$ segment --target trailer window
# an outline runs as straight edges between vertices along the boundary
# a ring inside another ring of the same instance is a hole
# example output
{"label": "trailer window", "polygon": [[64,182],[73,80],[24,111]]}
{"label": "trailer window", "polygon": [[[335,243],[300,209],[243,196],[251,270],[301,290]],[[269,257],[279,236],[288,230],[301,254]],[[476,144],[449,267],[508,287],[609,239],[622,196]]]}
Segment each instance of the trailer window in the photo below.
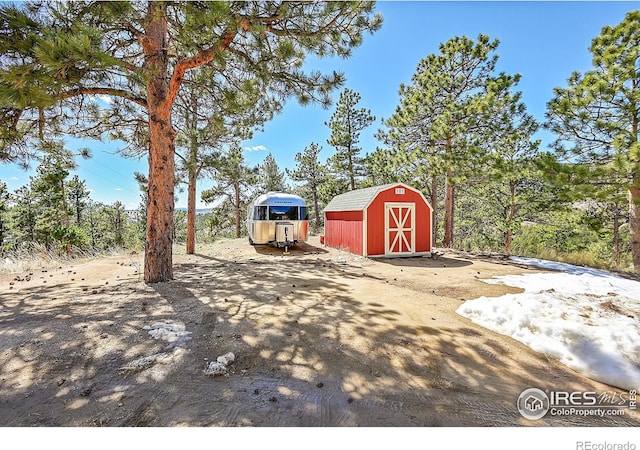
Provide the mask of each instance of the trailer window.
{"label": "trailer window", "polygon": [[253,220],[267,220],[267,206],[255,206],[254,209]]}
{"label": "trailer window", "polygon": [[301,206],[300,209],[300,216],[299,214],[300,220],[309,220],[308,207],[304,206]]}
{"label": "trailer window", "polygon": [[298,206],[269,206],[269,220],[298,220]]}

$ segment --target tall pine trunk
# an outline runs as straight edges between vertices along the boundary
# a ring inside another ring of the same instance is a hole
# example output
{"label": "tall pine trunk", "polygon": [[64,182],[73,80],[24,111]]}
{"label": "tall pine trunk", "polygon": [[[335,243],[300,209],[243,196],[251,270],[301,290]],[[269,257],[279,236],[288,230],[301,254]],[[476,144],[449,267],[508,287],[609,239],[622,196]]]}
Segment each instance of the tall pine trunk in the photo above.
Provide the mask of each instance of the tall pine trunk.
{"label": "tall pine trunk", "polygon": [[431,181],[431,204],[433,213],[432,214],[432,241],[433,245],[436,245],[438,225],[438,181],[437,176],[433,175]]}
{"label": "tall pine trunk", "polygon": [[452,169],[447,169],[445,196],[444,228],[443,246],[446,248],[451,248],[453,247],[454,211],[454,197],[455,191],[454,186],[451,182],[452,173]]}
{"label": "tall pine trunk", "polygon": [[631,236],[631,247],[634,270],[636,273],[640,272],[640,174],[634,177],[633,184],[629,189],[629,205],[630,209],[629,220]]}
{"label": "tall pine trunk", "polygon": [[620,268],[620,234],[619,230],[620,226],[620,210],[615,204],[613,207],[613,234],[614,260],[615,268],[618,269]]}
{"label": "tall pine trunk", "polygon": [[186,254],[195,254],[196,228],[195,224],[196,220],[196,194],[197,172],[195,168],[190,166],[188,170],[188,194],[187,219]]}
{"label": "tall pine trunk", "polygon": [[147,83],[147,96],[149,120],[149,169],[145,259],[144,279],[146,283],[152,283],[173,280],[172,256],[174,205],[175,164],[174,158],[175,144],[175,135],[171,121],[171,103],[168,99],[169,93],[167,44],[167,27],[166,4],[159,2],[150,2],[146,32],[143,42],[146,72],[150,77]]}
{"label": "tall pine trunk", "polygon": [[447,167],[445,183],[444,228],[443,246],[446,248],[453,248],[454,210],[454,186],[452,182],[453,172],[450,166],[451,162],[450,161],[452,149],[452,137],[447,137],[445,150],[447,163],[449,167]]}
{"label": "tall pine trunk", "polygon": [[317,235],[318,234],[320,227],[320,215],[318,198],[317,187],[314,187],[313,192],[314,211],[315,217],[314,231]]}
{"label": "tall pine trunk", "polygon": [[240,207],[241,193],[240,191],[241,187],[239,181],[234,181],[235,199],[235,206],[234,204],[235,212],[235,217],[236,235],[237,239],[241,237],[241,214]]}
{"label": "tall pine trunk", "polygon": [[[631,118],[631,131],[632,141],[630,144],[630,153],[635,152],[635,157],[631,158],[633,162],[633,173],[631,186],[629,188],[629,202],[630,208],[629,213],[629,221],[631,237],[631,248],[633,264],[633,269],[636,273],[640,273],[640,159],[640,144],[638,141],[638,137],[640,125],[640,120],[638,117],[637,104],[635,104]],[[636,80],[633,78],[632,83],[633,90],[637,92]]]}
{"label": "tall pine trunk", "polygon": [[189,132],[189,157],[186,163],[188,174],[188,193],[187,216],[186,254],[194,254],[196,245],[196,192],[197,180],[200,173],[198,166],[198,151],[199,147],[197,138],[198,130],[198,99],[194,91],[192,91],[189,106],[192,111],[188,109],[185,111],[186,119],[186,127]]}
{"label": "tall pine trunk", "polygon": [[350,146],[349,145],[348,152],[348,166],[349,176],[350,188],[351,190],[355,190],[355,179],[353,163],[353,159],[351,151],[352,151]]}
{"label": "tall pine trunk", "polygon": [[514,184],[512,182],[510,185],[510,200],[509,211],[507,221],[507,229],[505,233],[505,250],[506,254],[510,256],[512,252],[512,245],[513,233],[512,228],[516,213],[516,208],[515,193],[516,189]]}
{"label": "tall pine trunk", "polygon": [[[61,220],[61,224],[64,228],[68,229],[70,227],[71,223],[69,215],[69,210],[67,202],[67,198],[66,193],[64,179],[62,179],[60,184],[62,199],[61,211],[62,215]],[[72,252],[72,246],[68,241],[65,246],[67,256],[71,256]]]}

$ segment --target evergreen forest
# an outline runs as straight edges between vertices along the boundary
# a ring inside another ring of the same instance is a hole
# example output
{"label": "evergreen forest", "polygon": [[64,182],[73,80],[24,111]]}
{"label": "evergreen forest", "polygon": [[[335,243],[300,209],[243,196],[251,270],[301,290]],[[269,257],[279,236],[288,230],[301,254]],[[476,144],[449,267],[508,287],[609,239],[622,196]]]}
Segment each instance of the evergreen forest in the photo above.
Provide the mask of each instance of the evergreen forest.
{"label": "evergreen forest", "polygon": [[[184,17],[197,17],[190,8],[206,8],[206,14],[235,25],[217,34],[218,46],[204,51],[196,39],[213,39],[198,21],[183,23],[175,38],[176,51],[195,56],[163,61],[122,50],[141,42],[149,46],[156,26],[171,34],[166,22],[140,19],[147,17],[173,18],[163,2],[151,2],[148,11],[126,2],[107,2],[89,13],[80,2],[32,6],[2,5],[0,15],[4,35],[0,36],[0,162],[27,165],[37,168],[29,183],[12,192],[0,180],[0,253],[5,259],[35,252],[66,257],[122,250],[151,252],[150,243],[174,242],[193,254],[197,246],[221,238],[245,236],[246,209],[253,196],[269,191],[285,191],[303,195],[310,207],[310,228],[314,234],[323,234],[323,208],[337,193],[399,181],[422,191],[433,207],[435,246],[440,248],[534,257],[631,272],[640,270],[640,11],[631,11],[619,25],[604,28],[591,42],[592,69],[573,73],[548,101],[544,120],[530,116],[519,89],[520,75],[496,71],[501,43],[487,35],[453,37],[419,62],[410,82],[398,86],[398,102],[392,115],[381,119],[341,77],[302,72],[301,65],[305,53],[349,55],[366,33],[374,33],[382,24],[371,3],[347,2],[313,3],[298,7],[296,3],[250,4],[185,2]],[[75,155],[61,144],[65,134],[127,141],[123,155],[139,157],[149,151],[151,176],[136,174],[140,189],[140,207],[127,211],[122,203],[102,204],[93,200],[84,180],[72,173],[79,159],[92,156],[89,148]],[[331,120],[316,125],[328,129],[331,137],[323,142],[312,139],[295,154],[295,167],[281,167],[271,153],[256,167],[246,163],[241,144],[279,112],[286,97],[331,108]],[[207,178],[214,185],[201,194],[210,209],[195,211],[196,182]],[[373,127],[379,145],[375,149],[361,148],[360,133]],[[106,112],[88,99],[105,93],[117,98]],[[122,87],[95,88],[115,77],[111,67],[124,71]],[[154,63],[156,71],[172,66],[173,76],[155,80],[147,71]],[[534,136],[542,129],[551,132],[556,140],[546,148]],[[170,110],[174,132],[170,141],[162,120],[154,120]],[[171,278],[171,271],[148,271],[147,282]],[[174,191],[189,198],[187,210],[175,209]],[[155,219],[167,225],[170,236],[153,236]],[[257,68],[254,56],[268,68],[242,76],[244,63]],[[166,95],[165,103],[153,105],[151,88]],[[110,21],[125,27],[112,33],[101,25]],[[310,33],[306,28],[325,21],[321,31]],[[212,65],[224,58],[224,71]],[[168,207],[156,211],[148,208],[167,203]],[[242,47],[232,47],[242,35]],[[171,166],[163,166],[170,151]],[[325,148],[332,156],[319,158]],[[158,219],[169,213],[173,220]]]}

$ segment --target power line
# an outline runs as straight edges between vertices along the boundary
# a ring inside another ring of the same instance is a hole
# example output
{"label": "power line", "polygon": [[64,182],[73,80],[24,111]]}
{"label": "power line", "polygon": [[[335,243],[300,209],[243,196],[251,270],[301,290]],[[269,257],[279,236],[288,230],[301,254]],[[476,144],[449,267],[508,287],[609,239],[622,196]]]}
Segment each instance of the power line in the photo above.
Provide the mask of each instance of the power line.
{"label": "power line", "polygon": [[[101,179],[113,185],[136,195],[140,195],[139,191],[137,192],[133,191],[127,187],[111,179],[108,179],[101,175],[85,167],[78,166],[75,170],[77,172],[81,170],[85,171],[91,174],[96,177]],[[124,179],[127,179],[98,161],[94,161],[107,168],[113,172],[117,174]]]}
{"label": "power line", "polygon": [[127,181],[131,181],[131,180],[125,177],[119,172],[115,171],[115,170],[99,161],[100,160],[94,159],[92,157],[92,161],[105,168],[109,170],[123,179],[126,179]]}

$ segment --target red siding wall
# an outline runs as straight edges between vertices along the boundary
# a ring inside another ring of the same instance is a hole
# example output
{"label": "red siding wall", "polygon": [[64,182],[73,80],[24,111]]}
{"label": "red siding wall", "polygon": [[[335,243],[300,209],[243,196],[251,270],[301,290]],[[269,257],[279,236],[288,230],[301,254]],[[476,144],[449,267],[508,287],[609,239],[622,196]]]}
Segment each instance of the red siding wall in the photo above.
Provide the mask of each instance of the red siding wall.
{"label": "red siding wall", "polygon": [[379,193],[370,205],[367,211],[367,252],[368,256],[384,255],[385,251],[385,247],[384,227],[385,223],[384,212],[384,206],[385,202],[394,202],[415,203],[416,225],[416,231],[415,252],[431,252],[431,211],[429,207],[418,192],[405,188],[403,194],[395,194],[395,186]]}
{"label": "red siding wall", "polygon": [[325,244],[331,247],[341,249],[348,249],[351,253],[363,255],[363,236],[362,232],[363,228],[362,219],[363,215],[363,211],[346,211],[342,212],[327,212],[325,220]]}

